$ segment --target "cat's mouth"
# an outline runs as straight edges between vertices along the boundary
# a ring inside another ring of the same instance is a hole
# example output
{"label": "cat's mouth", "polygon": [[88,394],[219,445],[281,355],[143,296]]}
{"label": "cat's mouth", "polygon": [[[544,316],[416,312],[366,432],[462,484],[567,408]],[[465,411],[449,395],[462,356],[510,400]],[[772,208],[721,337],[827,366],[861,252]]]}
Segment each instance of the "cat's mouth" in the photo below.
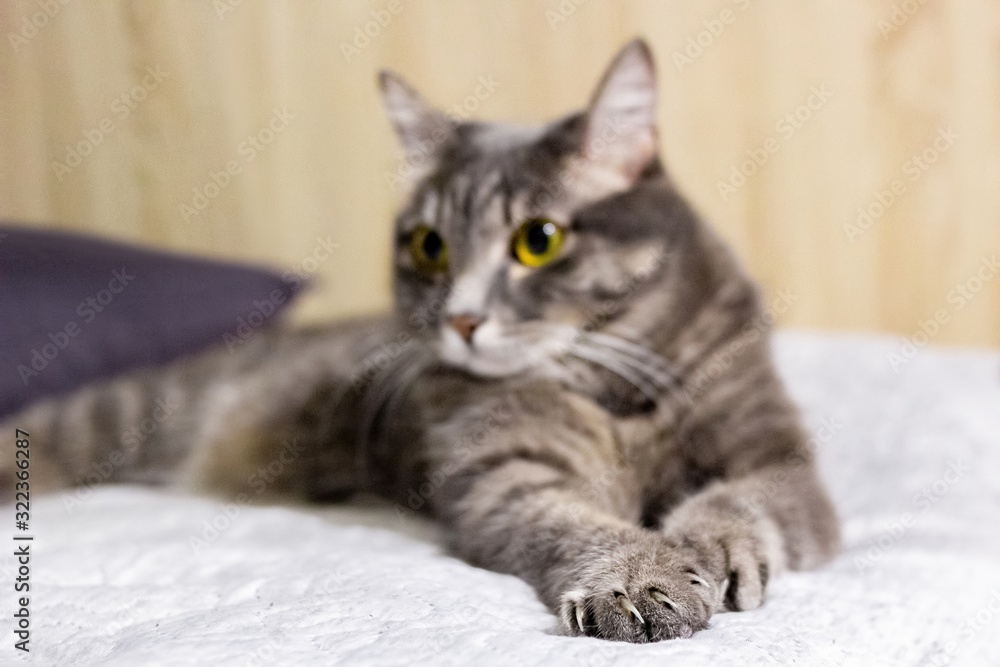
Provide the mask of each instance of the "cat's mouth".
{"label": "cat's mouth", "polygon": [[506,377],[528,373],[537,373],[552,369],[558,359],[564,355],[568,340],[563,340],[566,336],[511,335],[502,331],[500,326],[489,320],[476,328],[474,333],[466,337],[450,326],[442,327],[436,346],[438,357],[444,363],[481,377]]}

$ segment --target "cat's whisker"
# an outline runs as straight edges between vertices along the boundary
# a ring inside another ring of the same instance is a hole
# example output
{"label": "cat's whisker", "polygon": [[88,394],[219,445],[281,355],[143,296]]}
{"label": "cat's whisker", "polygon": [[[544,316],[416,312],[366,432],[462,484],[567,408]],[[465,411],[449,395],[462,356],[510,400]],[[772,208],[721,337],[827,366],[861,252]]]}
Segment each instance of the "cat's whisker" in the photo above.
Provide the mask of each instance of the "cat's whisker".
{"label": "cat's whisker", "polygon": [[570,346],[569,353],[573,355],[602,367],[617,375],[631,384],[637,389],[648,399],[654,402],[658,399],[660,392],[656,387],[647,380],[641,370],[637,370],[621,361],[607,350],[599,348],[585,346],[578,343]]}
{"label": "cat's whisker", "polygon": [[623,355],[627,355],[636,361],[651,367],[658,373],[657,377],[664,386],[679,386],[678,374],[671,368],[670,363],[660,355],[642,345],[615,335],[599,332],[587,332],[585,335],[586,339],[603,346],[617,350]]}
{"label": "cat's whisker", "polygon": [[601,349],[641,375],[657,387],[658,392],[667,391],[671,390],[674,386],[670,379],[665,377],[651,369],[640,361],[618,350],[608,348],[601,346],[594,346]]}
{"label": "cat's whisker", "polygon": [[670,378],[666,378],[661,375],[650,370],[647,365],[633,357],[619,350],[602,345],[592,341],[581,341],[579,344],[613,359],[618,363],[628,367],[631,371],[638,374],[657,389],[657,394],[674,389],[675,385]]}

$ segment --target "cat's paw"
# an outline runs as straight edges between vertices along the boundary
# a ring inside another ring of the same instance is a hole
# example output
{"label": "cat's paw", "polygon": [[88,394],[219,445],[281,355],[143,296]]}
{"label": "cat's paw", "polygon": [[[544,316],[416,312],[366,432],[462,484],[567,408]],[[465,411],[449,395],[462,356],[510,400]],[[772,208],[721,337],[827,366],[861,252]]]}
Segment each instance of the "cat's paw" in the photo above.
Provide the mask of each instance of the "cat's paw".
{"label": "cat's paw", "polygon": [[694,552],[673,547],[658,535],[617,546],[609,553],[590,556],[570,589],[561,596],[559,613],[564,627],[570,634],[641,643],[687,637],[707,627],[712,613],[720,606],[726,590],[703,575]]}
{"label": "cat's paw", "polygon": [[763,603],[770,578],[784,567],[782,540],[777,526],[758,514],[745,511],[741,513],[734,510],[724,518],[707,513],[703,516],[680,513],[668,518],[664,532],[668,541],[677,550],[688,553],[698,569],[708,581],[717,585],[720,591],[719,610],[744,611],[759,608]]}

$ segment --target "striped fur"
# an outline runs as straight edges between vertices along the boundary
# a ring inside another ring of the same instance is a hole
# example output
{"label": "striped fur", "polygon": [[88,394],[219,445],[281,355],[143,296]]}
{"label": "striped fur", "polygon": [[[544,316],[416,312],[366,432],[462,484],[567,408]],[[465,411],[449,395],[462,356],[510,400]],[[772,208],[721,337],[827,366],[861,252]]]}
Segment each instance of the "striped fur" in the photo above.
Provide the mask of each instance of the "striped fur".
{"label": "striped fur", "polygon": [[[396,311],[390,316],[311,330],[263,333],[233,353],[219,350],[160,371],[141,372],[36,406],[2,426],[29,429],[34,447],[33,479],[52,488],[118,481],[160,484],[254,499],[278,493],[325,500],[364,490],[393,498],[402,512],[429,512],[446,526],[454,550],[475,564],[524,577],[560,618],[565,632],[635,642],[685,637],[707,626],[712,613],[760,606],[770,579],[784,568],[812,568],[838,549],[838,523],[817,475],[799,417],[775,373],[768,348],[768,323],[756,289],[729,252],[671,186],[655,153],[655,77],[646,45],[634,41],[615,60],[586,111],[535,129],[455,121],[430,108],[396,75],[382,75],[386,106],[406,149],[430,155],[397,222]],[[510,235],[524,219],[542,214],[568,229],[563,254],[541,269],[521,266],[510,258]],[[448,243],[449,271],[429,276],[410,260],[407,247],[418,225],[431,226]],[[454,317],[475,315],[482,324],[465,340],[455,331]]]}

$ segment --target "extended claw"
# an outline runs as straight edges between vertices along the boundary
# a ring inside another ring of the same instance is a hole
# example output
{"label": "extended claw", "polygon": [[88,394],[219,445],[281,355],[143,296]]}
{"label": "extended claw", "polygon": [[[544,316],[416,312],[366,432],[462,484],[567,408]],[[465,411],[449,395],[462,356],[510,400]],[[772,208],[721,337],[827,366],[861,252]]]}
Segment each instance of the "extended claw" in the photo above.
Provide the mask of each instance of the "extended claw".
{"label": "extended claw", "polygon": [[723,581],[720,587],[719,598],[720,604],[724,600],[730,584],[730,580],[727,576]]}
{"label": "extended claw", "polygon": [[581,606],[577,605],[575,608],[575,614],[578,627],[581,633],[585,635],[584,622],[584,612]]}
{"label": "extended claw", "polygon": [[689,573],[692,583],[696,583],[707,588],[710,588],[709,584],[701,577],[693,573]]}
{"label": "extended claw", "polygon": [[678,607],[675,602],[674,602],[662,592],[657,590],[655,590],[650,593],[650,595],[653,599],[666,605],[676,612],[678,611]]}
{"label": "extended claw", "polygon": [[640,624],[645,624],[645,622],[639,611],[628,597],[624,595],[620,595],[618,598],[619,605],[627,612],[632,614],[636,617]]}

